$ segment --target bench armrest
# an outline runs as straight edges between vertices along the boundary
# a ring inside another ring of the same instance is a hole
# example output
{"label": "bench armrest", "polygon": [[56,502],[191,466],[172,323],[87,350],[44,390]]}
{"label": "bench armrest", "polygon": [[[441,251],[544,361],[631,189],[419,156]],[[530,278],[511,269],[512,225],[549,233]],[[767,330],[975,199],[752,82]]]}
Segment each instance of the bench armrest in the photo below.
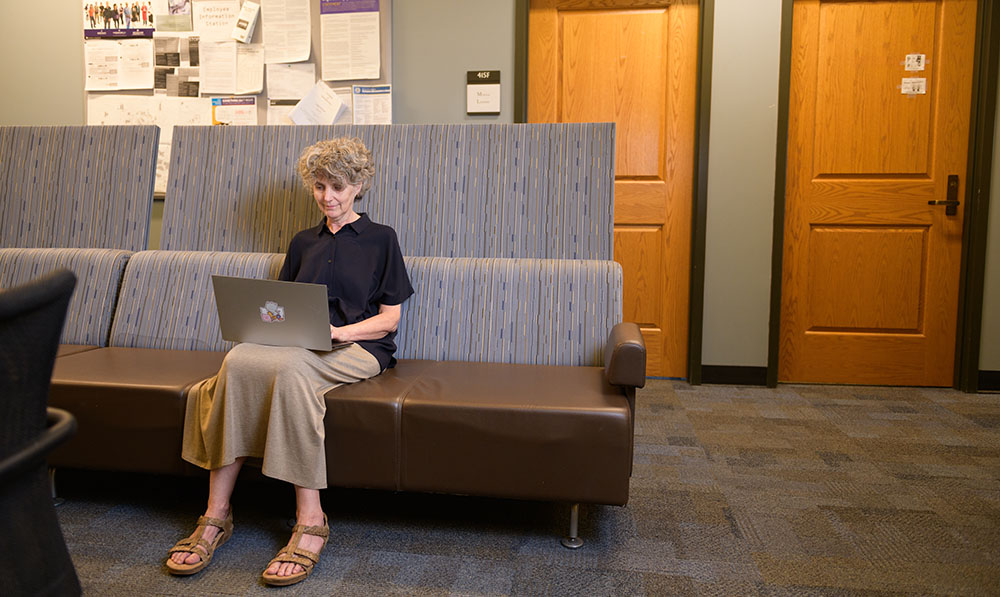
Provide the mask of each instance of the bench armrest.
{"label": "bench armrest", "polygon": [[613,385],[628,386],[642,388],[645,384],[646,358],[646,347],[638,325],[631,322],[622,322],[615,325],[610,332],[608,341],[605,348],[604,361],[606,379]]}

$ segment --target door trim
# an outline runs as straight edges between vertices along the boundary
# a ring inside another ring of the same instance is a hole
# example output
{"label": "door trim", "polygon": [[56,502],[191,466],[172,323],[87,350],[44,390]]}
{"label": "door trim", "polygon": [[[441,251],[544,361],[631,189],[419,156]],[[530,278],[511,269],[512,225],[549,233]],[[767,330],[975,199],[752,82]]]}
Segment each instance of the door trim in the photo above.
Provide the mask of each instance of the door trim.
{"label": "door trim", "polygon": [[793,0],[782,0],[779,55],[778,99],[773,222],[772,220],[771,283],[768,350],[766,380],[766,387],[777,388],[780,339],[780,324],[783,260],[785,207],[790,84],[792,45],[792,34]]}
{"label": "door trim", "polygon": [[707,195],[710,128],[712,71],[714,32],[714,10],[715,0],[699,0],[699,34],[697,68],[698,87],[695,114],[695,134],[691,239],[691,261],[689,303],[688,372],[688,382],[693,385],[701,385],[703,376],[702,356],[707,222],[708,199]]}
{"label": "door trim", "polygon": [[986,252],[987,246],[992,166],[998,78],[998,64],[1000,60],[1000,10],[996,10],[990,0],[978,0],[977,31],[970,123],[969,155],[967,176],[965,226],[958,321],[958,344],[956,351],[954,388],[973,393],[978,391],[980,383],[979,368]]}
{"label": "door trim", "polygon": [[[972,103],[970,107],[970,134],[966,193],[964,199],[966,203],[956,339],[953,388],[969,392],[978,391],[978,366],[981,338],[982,310],[993,143],[1000,50],[1000,11],[993,10],[991,0],[979,0],[977,8],[977,37],[975,45]],[[781,284],[783,258],[785,195],[791,53],[793,0],[782,0],[778,110],[778,124],[772,252],[771,289],[767,376],[767,387],[777,387],[780,328]]]}
{"label": "door trim", "polygon": [[528,36],[530,0],[515,0],[514,34],[515,38],[514,47],[514,78],[513,99],[514,103],[513,118],[513,123],[527,123],[528,88],[527,82],[528,74],[528,49],[529,41]]}

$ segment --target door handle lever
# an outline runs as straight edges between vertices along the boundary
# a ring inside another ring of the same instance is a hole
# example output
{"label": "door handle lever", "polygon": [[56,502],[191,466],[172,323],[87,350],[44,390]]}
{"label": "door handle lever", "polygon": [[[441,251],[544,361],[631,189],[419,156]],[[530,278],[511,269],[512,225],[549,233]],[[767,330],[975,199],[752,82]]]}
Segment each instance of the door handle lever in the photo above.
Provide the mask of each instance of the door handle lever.
{"label": "door handle lever", "polygon": [[950,216],[957,215],[957,208],[960,203],[958,199],[959,178],[958,175],[949,175],[947,181],[947,196],[946,200],[932,200],[928,201],[928,205],[936,206],[941,205],[946,206],[946,210],[945,215]]}

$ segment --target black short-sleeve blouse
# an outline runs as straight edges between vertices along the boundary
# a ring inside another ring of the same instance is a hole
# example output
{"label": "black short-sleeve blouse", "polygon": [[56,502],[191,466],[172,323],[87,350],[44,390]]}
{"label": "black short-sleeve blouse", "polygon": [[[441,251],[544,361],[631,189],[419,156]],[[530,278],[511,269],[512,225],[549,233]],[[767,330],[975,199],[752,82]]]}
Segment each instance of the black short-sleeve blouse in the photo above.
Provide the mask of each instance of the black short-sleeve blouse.
{"label": "black short-sleeve blouse", "polygon": [[[279,280],[323,284],[327,286],[331,324],[338,327],[364,320],[377,314],[381,305],[399,305],[414,293],[405,267],[395,231],[390,227],[372,222],[364,212],[359,219],[342,227],[335,235],[327,228],[325,218],[315,227],[300,231],[291,240]],[[391,332],[381,339],[358,341],[358,344],[378,359],[382,370],[395,365],[395,332]]]}

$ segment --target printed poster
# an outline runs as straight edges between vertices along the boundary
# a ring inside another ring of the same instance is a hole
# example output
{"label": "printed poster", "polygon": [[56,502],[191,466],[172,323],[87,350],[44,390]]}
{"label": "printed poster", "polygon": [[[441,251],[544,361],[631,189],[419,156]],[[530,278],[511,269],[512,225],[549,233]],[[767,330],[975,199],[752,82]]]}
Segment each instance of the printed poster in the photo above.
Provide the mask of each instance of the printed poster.
{"label": "printed poster", "polygon": [[82,0],[84,39],[112,39],[151,38],[155,30],[151,0],[115,3],[116,2]]}
{"label": "printed poster", "polygon": [[377,79],[380,75],[380,33],[379,4],[378,0],[320,0],[320,13],[322,60],[322,80],[339,80]]}

